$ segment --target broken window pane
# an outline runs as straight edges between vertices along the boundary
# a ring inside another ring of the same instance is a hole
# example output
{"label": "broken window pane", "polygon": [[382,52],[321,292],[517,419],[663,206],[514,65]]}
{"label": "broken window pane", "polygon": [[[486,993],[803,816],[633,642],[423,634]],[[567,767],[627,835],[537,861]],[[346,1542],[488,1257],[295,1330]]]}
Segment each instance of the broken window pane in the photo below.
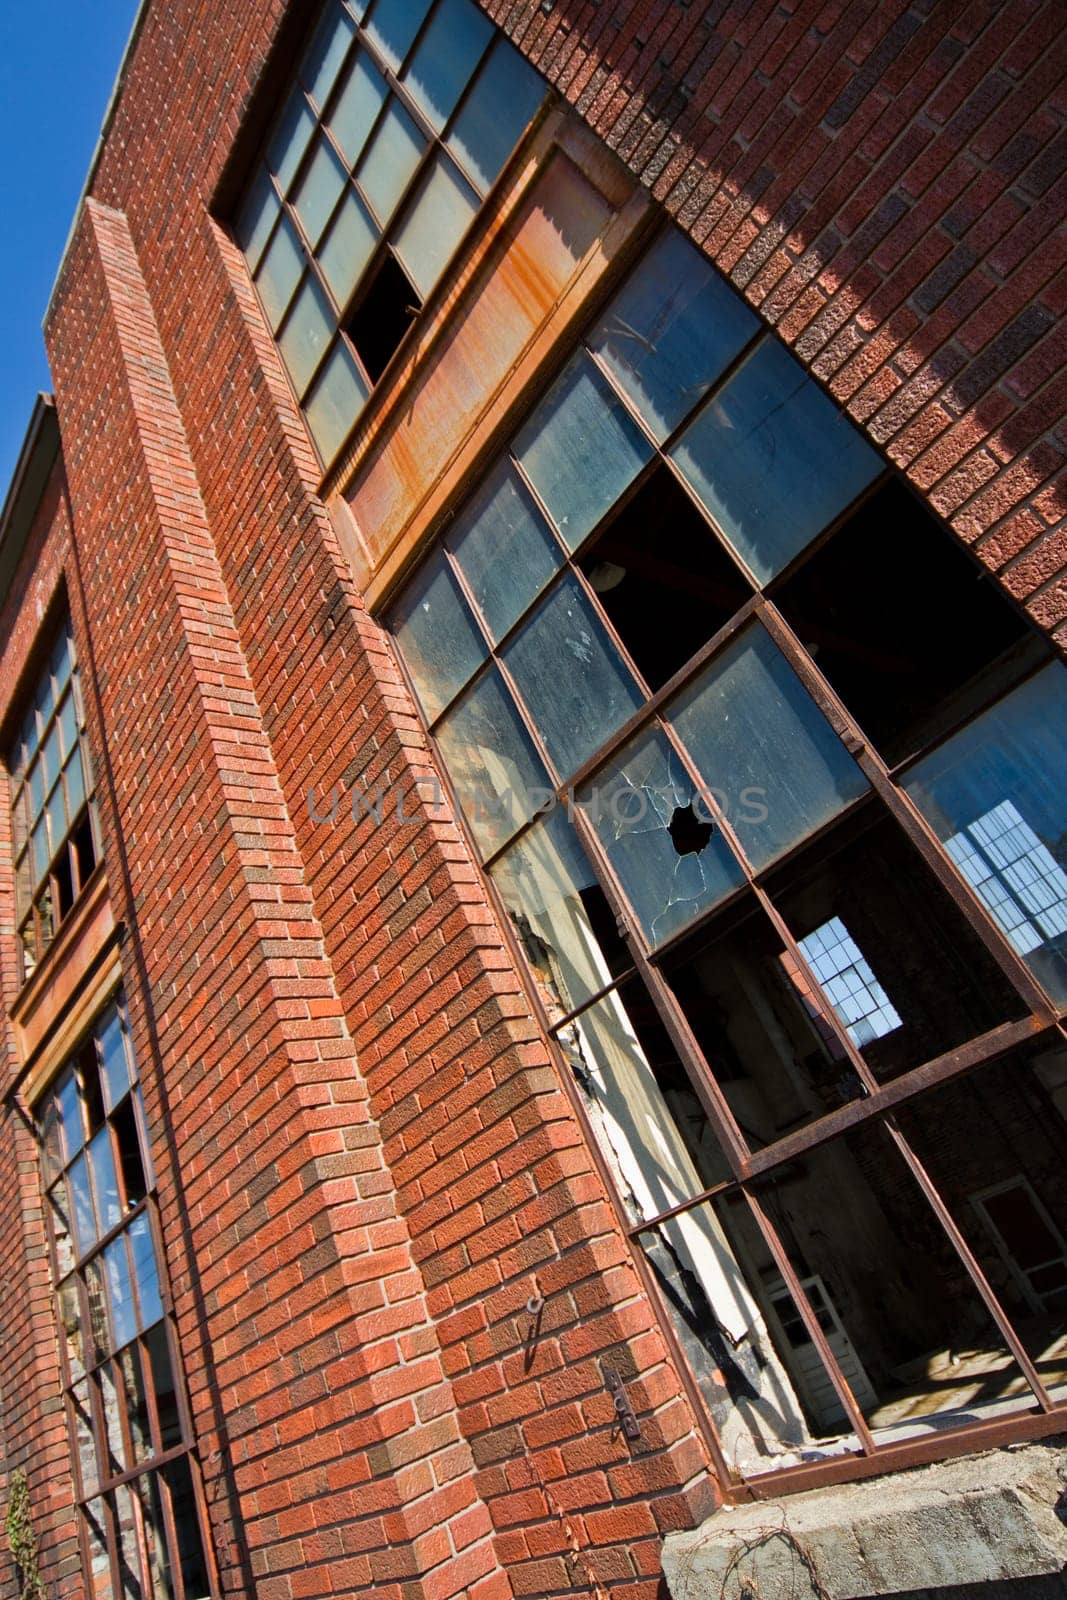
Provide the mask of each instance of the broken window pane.
{"label": "broken window pane", "polygon": [[440,0],[403,76],[403,82],[436,131],[442,131],[493,33],[492,22],[469,0]]}
{"label": "broken window pane", "polygon": [[715,520],[759,581],[767,582],[882,471],[882,463],[857,430],[778,341],[768,337],[688,427],[670,453]]}
{"label": "broken window pane", "polygon": [[761,1149],[863,1095],[862,1083],[817,1006],[810,1005],[791,979],[783,940],[750,895],[716,921],[711,932],[699,932],[665,964],[665,973],[704,1055],[750,1148]]}
{"label": "broken window pane", "polygon": [[710,812],[662,732],[651,728],[638,736],[579,793],[579,803],[588,811],[623,890],[651,946],[660,944],[741,885],[744,880],[741,868],[710,819]]}
{"label": "broken window pane", "polygon": [[1067,705],[1067,668],[1057,661],[1023,684],[909,771],[904,786],[935,829],[967,882],[973,887],[1016,950],[1058,1003],[1067,1003]]}
{"label": "broken window pane", "polygon": [[507,40],[498,38],[479,71],[473,88],[456,118],[446,142],[468,173],[480,194],[484,195],[495,180],[522,134],[545,97],[546,87],[536,72]]}
{"label": "broken window pane", "polygon": [[512,449],[569,548],[574,551],[652,455],[652,448],[589,358],[580,352],[568,365],[534,415],[518,435]]}
{"label": "broken window pane", "polygon": [[809,834],[866,791],[866,779],[784,657],[760,625],[752,625],[722,651],[672,704],[668,715],[730,820],[753,867],[760,868]]}
{"label": "broken window pane", "polygon": [[1067,1050],[1061,1040],[1049,1039],[984,1066],[900,1109],[897,1124],[935,1183],[1047,1386],[1060,1399],[1067,1398]]}
{"label": "broken window pane", "polygon": [[673,228],[653,246],[618,293],[589,342],[634,403],[658,440],[662,441],[695,405],[759,328],[758,317],[677,228]]}
{"label": "broken window pane", "polygon": [[406,590],[393,619],[393,630],[426,715],[431,722],[447,706],[485,658],[488,650],[443,554],[439,552],[426,563]]}
{"label": "broken window pane", "polygon": [[584,553],[580,565],[638,668],[653,691],[659,688],[749,600],[753,591],[698,510],[667,468],[658,465]]}
{"label": "broken window pane", "polygon": [[632,964],[605,898],[573,830],[561,810],[556,810],[525,833],[494,865],[491,872],[538,985],[538,989],[550,1023],[558,1022]]}
{"label": "broken window pane", "polygon": [[492,636],[498,641],[532,602],[559,567],[563,554],[509,460],[500,461],[459,517],[448,541]]}
{"label": "broken window pane", "polygon": [[597,1137],[633,1222],[649,1219],[732,1177],[724,1156],[643,984],[633,978],[564,1025],[556,1035],[585,1099]]}
{"label": "broken window pane", "polygon": [[568,573],[541,604],[504,652],[504,658],[562,781],[575,771],[641,703],[642,695],[575,578]]}
{"label": "broken window pane", "polygon": [[487,856],[506,843],[513,833],[549,800],[552,793],[545,770],[505,688],[497,668],[493,667],[448,711],[435,732],[461,807],[482,853]]}

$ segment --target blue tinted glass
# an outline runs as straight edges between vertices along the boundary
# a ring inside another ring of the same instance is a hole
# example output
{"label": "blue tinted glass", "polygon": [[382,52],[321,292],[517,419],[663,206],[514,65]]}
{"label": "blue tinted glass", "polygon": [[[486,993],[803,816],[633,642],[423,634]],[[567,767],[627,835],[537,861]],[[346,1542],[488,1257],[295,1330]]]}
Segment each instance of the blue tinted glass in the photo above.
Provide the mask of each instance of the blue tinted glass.
{"label": "blue tinted glass", "polygon": [[112,1349],[117,1349],[130,1342],[136,1335],[137,1329],[126,1248],[126,1237],[124,1233],[111,1243],[103,1253],[112,1333]]}
{"label": "blue tinted glass", "polygon": [[378,229],[360,198],[350,188],[319,253],[319,262],[328,285],[339,307],[344,307],[367,265],[379,236]]}
{"label": "blue tinted glass", "polygon": [[670,453],[728,539],[759,581],[766,582],[778,572],[882,470],[881,462],[849,420],[841,414],[776,339],[766,339],[693,421]]}
{"label": "blue tinted glass", "polygon": [[642,702],[644,698],[576,580],[568,574],[536,611],[507,648],[504,658],[562,781],[568,778]]}
{"label": "blue tinted glass", "polygon": [[154,1249],[148,1215],[143,1213],[130,1224],[129,1237],[140,1310],[140,1324],[142,1331],[160,1320],[163,1314]]}
{"label": "blue tinted glass", "polygon": [[379,220],[384,224],[393,213],[416,168],[424,147],[424,140],[416,125],[394,99],[385,112],[365,155],[357,174],[359,185]]}
{"label": "blue tinted glass", "polygon": [[61,734],[62,754],[65,759],[75,747],[77,743],[77,716],[73,694],[68,694],[61,706],[58,720]]}
{"label": "blue tinted glass", "polygon": [[294,195],[293,204],[305,233],[312,246],[316,245],[340,196],[346,180],[345,170],[324,137],[320,137]]}
{"label": "blue tinted glass", "polygon": [[563,557],[559,547],[510,462],[503,460],[496,466],[458,519],[449,541],[476,602],[495,639],[499,639],[533,601],[558,568]]}
{"label": "blue tinted glass", "polygon": [[429,8],[430,0],[376,0],[364,24],[366,33],[378,48],[389,66],[394,70],[399,68]]}
{"label": "blue tinted glass", "polygon": [[328,124],[340,148],[350,164],[354,164],[362,150],[373,123],[388,94],[387,83],[368,58],[360,52],[328,120]]}
{"label": "blue tinted glass", "polygon": [[72,756],[65,770],[65,779],[67,791],[67,798],[70,817],[75,818],[85,798],[86,790],[83,755],[79,748]]}
{"label": "blue tinted glass", "polygon": [[101,1233],[106,1233],[121,1220],[117,1178],[108,1129],[105,1125],[90,1143],[88,1153],[92,1176],[98,1221]]}
{"label": "blue tinted glass", "polygon": [[327,464],[342,444],[367,399],[369,389],[351,354],[343,342],[339,340],[315,382],[306,402],[306,412],[311,431]]}
{"label": "blue tinted glass", "polygon": [[506,842],[516,830],[546,802],[550,792],[543,767],[494,666],[465,694],[441,721],[436,736],[463,811],[482,854],[487,856]]}
{"label": "blue tinted glass", "polygon": [[501,38],[495,43],[451,129],[447,142],[481,194],[485,194],[495,180],[547,93],[547,85],[511,44]]}
{"label": "blue tinted glass", "polygon": [[29,790],[31,813],[34,818],[40,815],[44,804],[44,780],[43,769],[39,759],[34,765],[30,773],[29,784]]}
{"label": "blue tinted glass", "polygon": [[256,283],[272,329],[276,330],[300,278],[304,259],[297,235],[288,218],[283,217],[265,253],[256,278]]}
{"label": "blue tinted glass", "polygon": [[293,90],[275,135],[268,149],[268,165],[277,176],[283,190],[287,190],[298,168],[314,129],[314,119],[302,90],[298,87]]}
{"label": "blue tinted glass", "polygon": [[938,834],[962,875],[977,893],[1020,956],[1059,1003],[1067,1003],[1067,668],[1057,661],[1011,693],[909,771],[904,786]]}
{"label": "blue tinted glass", "polygon": [[441,0],[404,74],[405,85],[434,128],[440,132],[455,107],[469,78],[493,33],[491,21],[469,0]]}
{"label": "blue tinted glass", "polygon": [[664,439],[702,397],[760,326],[756,316],[679,230],[671,230],[648,252],[614,300],[589,341],[660,440]]}
{"label": "blue tinted glass", "polygon": [[68,1171],[68,1182],[71,1199],[71,1215],[77,1256],[82,1256],[95,1244],[98,1234],[93,1211],[88,1166],[83,1154],[78,1156]]}
{"label": "blue tinted glass", "polygon": [[243,206],[236,228],[237,239],[247,257],[250,268],[254,271],[281,207],[272,179],[266,169],[261,169]]}
{"label": "blue tinted glass", "polygon": [[673,703],[668,716],[694,758],[711,795],[733,825],[753,867],[760,868],[824,824],[867,789],[867,781],[779,650],[761,627],[754,624],[723,651]]}
{"label": "blue tinted glass", "polygon": [[82,1148],[84,1137],[77,1084],[74,1075],[70,1072],[57,1091],[57,1107],[62,1131],[64,1156],[67,1163]]}
{"label": "blue tinted glass", "polygon": [[355,30],[354,24],[343,7],[332,0],[317,28],[304,60],[301,75],[306,87],[321,111],[334,84]]}
{"label": "blue tinted glass", "polygon": [[106,1107],[110,1113],[126,1094],[130,1082],[127,1056],[118,1012],[113,1010],[102,1027],[98,1028],[96,1035]]}
{"label": "blue tinted glass", "polygon": [[428,560],[407,588],[393,618],[393,630],[427,716],[432,721],[456,695],[485,658],[488,651],[441,551]]}
{"label": "blue tinted glass", "polygon": [[652,447],[640,432],[606,382],[585,355],[576,355],[514,442],[513,453],[523,467],[568,546],[574,550],[606,512],[652,455]]}
{"label": "blue tinted glass", "polygon": [[[636,737],[577,797],[596,827],[609,859],[651,945],[660,944],[745,882],[739,863],[710,822],[710,813],[662,732],[652,729]],[[670,829],[678,812],[687,812],[693,823],[683,834],[675,822],[678,844]]]}
{"label": "blue tinted glass", "polygon": [[478,206],[478,197],[447,157],[438,154],[432,161],[411,207],[393,236],[395,248],[416,287],[424,297],[428,294],[456,249]]}
{"label": "blue tinted glass", "polygon": [[279,339],[279,348],[299,393],[305,388],[332,335],[334,326],[333,315],[326,296],[318,282],[309,273],[296,298]]}

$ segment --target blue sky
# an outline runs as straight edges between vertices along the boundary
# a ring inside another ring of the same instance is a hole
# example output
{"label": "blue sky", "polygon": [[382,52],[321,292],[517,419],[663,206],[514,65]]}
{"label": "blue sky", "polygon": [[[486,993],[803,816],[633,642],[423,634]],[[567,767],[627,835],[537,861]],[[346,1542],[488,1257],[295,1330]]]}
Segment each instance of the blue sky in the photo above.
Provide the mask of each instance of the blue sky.
{"label": "blue sky", "polygon": [[27,5],[24,0],[0,0],[0,210],[5,238],[0,258],[0,301],[5,311],[3,336],[0,340],[0,504],[5,497],[37,391],[51,388],[41,331],[41,320],[97,138],[110,92],[137,7],[137,0],[53,0],[47,5]]}

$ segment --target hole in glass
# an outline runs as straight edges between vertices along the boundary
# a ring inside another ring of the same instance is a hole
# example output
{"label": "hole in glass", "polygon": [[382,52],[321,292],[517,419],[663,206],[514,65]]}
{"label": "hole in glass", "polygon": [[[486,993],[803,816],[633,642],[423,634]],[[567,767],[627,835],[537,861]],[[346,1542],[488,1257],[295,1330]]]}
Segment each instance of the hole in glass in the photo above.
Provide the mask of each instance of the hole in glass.
{"label": "hole in glass", "polygon": [[714,831],[713,824],[697,818],[691,801],[684,806],[676,807],[668,825],[668,831],[677,854],[682,857],[691,854],[698,855],[705,849],[711,838]]}
{"label": "hole in glass", "polygon": [[359,304],[349,318],[346,329],[372,382],[378,380],[407,331],[413,317],[417,315],[421,305],[420,297],[394,256],[387,251]]}

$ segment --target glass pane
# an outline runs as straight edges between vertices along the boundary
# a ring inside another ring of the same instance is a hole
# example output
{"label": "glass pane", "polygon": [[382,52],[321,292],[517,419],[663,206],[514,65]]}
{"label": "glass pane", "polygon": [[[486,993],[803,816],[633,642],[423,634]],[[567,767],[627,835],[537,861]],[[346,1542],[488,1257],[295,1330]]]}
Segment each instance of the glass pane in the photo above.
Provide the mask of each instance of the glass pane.
{"label": "glass pane", "polygon": [[742,869],[717,830],[712,827],[708,809],[664,735],[654,728],[636,737],[578,796],[588,812],[626,896],[651,946],[667,939],[743,883]]}
{"label": "glass pane", "polygon": [[327,122],[339,147],[350,165],[354,165],[360,154],[376,117],[388,94],[386,82],[367,56],[361,52],[357,57]]}
{"label": "glass pane", "polygon": [[395,70],[399,68],[429,8],[430,0],[376,0],[365,23],[365,30],[389,66]]}
{"label": "glass pane", "polygon": [[443,555],[438,551],[421,569],[407,589],[393,618],[393,630],[427,716],[432,722],[461,689],[487,655],[487,649]]}
{"label": "glass pane", "polygon": [[19,770],[24,771],[37,748],[38,742],[38,728],[36,710],[32,705],[28,710],[21,729],[20,738]]}
{"label": "glass pane", "polygon": [[576,548],[652,455],[652,448],[625,412],[622,404],[585,355],[575,357],[515,441],[513,450],[571,551]]}
{"label": "glass pane", "polygon": [[92,1175],[100,1232],[105,1233],[118,1224],[121,1219],[117,1178],[109,1131],[106,1125],[90,1144],[88,1152]]}
{"label": "glass pane", "polygon": [[572,774],[641,703],[642,695],[576,580],[567,574],[507,647],[504,657],[562,780]]}
{"label": "glass pane", "polygon": [[50,1097],[44,1102],[39,1114],[39,1126],[40,1148],[43,1180],[46,1187],[51,1185],[59,1176],[63,1165],[62,1147],[57,1105],[54,1099]]}
{"label": "glass pane", "polygon": [[68,1174],[68,1185],[71,1198],[76,1252],[79,1257],[92,1247],[98,1236],[92,1205],[89,1174],[85,1156],[81,1155],[72,1165]]}
{"label": "glass pane", "polygon": [[113,1335],[113,1348],[118,1348],[132,1340],[137,1331],[134,1303],[131,1288],[125,1234],[120,1236],[109,1245],[104,1252],[104,1260]]}
{"label": "glass pane", "polygon": [[559,1021],[632,964],[594,873],[562,811],[556,810],[533,826],[492,866],[491,873],[537,983],[550,1024]]}
{"label": "glass pane", "polygon": [[140,1354],[136,1345],[130,1345],[117,1357],[117,1365],[121,1373],[125,1399],[125,1405],[133,1452],[133,1464],[138,1464],[152,1454],[149,1413]]}
{"label": "glass pane", "polygon": [[189,1462],[187,1458],[181,1458],[162,1469],[169,1490],[178,1540],[182,1582],[186,1600],[207,1600],[210,1592]]}
{"label": "glass pane", "polygon": [[141,1574],[139,1551],[132,1494],[128,1486],[121,1485],[114,1490],[118,1543],[119,1591],[122,1600],[145,1600]]}
{"label": "glass pane", "polygon": [[395,236],[396,250],[420,293],[426,296],[453,254],[478,207],[478,197],[445,156],[439,154],[432,161],[411,210],[407,213]]}
{"label": "glass pane", "polygon": [[661,442],[677,426],[755,333],[760,325],[755,313],[677,229],[670,229],[649,251],[611,304],[590,342]]}
{"label": "glass pane", "polygon": [[298,393],[303,391],[328,343],[333,331],[333,316],[325,295],[317,281],[309,275],[300,290],[279,339],[279,347]]}
{"label": "glass pane", "polygon": [[55,1248],[57,1278],[62,1278],[71,1271],[74,1265],[75,1255],[71,1232],[70,1213],[70,1204],[66,1183],[60,1182],[51,1192],[50,1214]]}
{"label": "glass pane", "polygon": [[511,464],[504,459],[496,465],[473,499],[468,503],[450,533],[449,544],[494,639],[499,640],[537,596],[562,562],[562,552]]}
{"label": "glass pane", "polygon": [[58,1311],[71,1382],[77,1383],[84,1375],[86,1368],[86,1357],[84,1331],[82,1325],[81,1305],[78,1284],[74,1279],[68,1279],[58,1290]]}
{"label": "glass pane", "polygon": [[77,1460],[81,1476],[81,1487],[84,1494],[92,1494],[98,1485],[99,1476],[92,1421],[88,1378],[73,1386],[70,1392],[70,1399]]}
{"label": "glass pane", "polygon": [[867,781],[774,643],[760,626],[754,625],[726,648],[673,703],[669,717],[695,759],[711,793],[735,829],[753,867],[760,868],[826,822],[868,788]]}
{"label": "glass pane", "polygon": [[94,1362],[99,1362],[113,1347],[109,1330],[102,1258],[98,1255],[85,1265],[83,1274],[89,1311],[91,1336]]}
{"label": "glass pane", "polygon": [[1014,948],[1060,1005],[1067,1001],[1067,670],[1058,661],[1030,679],[909,771],[904,786],[938,834],[963,877],[973,887]]}
{"label": "glass pane", "polygon": [[42,747],[42,758],[44,779],[46,789],[53,785],[60,769],[61,762],[58,723],[53,725]]}
{"label": "glass pane", "polygon": [[355,33],[355,27],[345,8],[331,0],[306,53],[301,72],[301,78],[311,97],[321,111],[335,82],[349,45]]}
{"label": "glass pane", "polygon": [[733,1176],[643,984],[633,979],[562,1027],[557,1036],[579,1085],[590,1106],[592,1123],[634,1223],[654,1216]]}
{"label": "glass pane", "polygon": [[454,109],[468,80],[493,33],[492,22],[469,0],[440,0],[404,75],[405,85],[434,128],[440,132]]}
{"label": "glass pane", "polygon": [[77,745],[77,715],[73,692],[64,699],[60,708],[58,720],[61,736],[61,752],[64,760]]}
{"label": "glass pane", "polygon": [[51,664],[51,672],[56,688],[57,695],[61,693],[71,675],[73,655],[72,640],[67,630],[70,626],[69,621],[58,639],[52,653]]}
{"label": "glass pane", "polygon": [[38,717],[38,726],[43,729],[52,713],[55,701],[54,687],[50,673],[46,672],[36,687],[35,695]]}
{"label": "glass pane", "polygon": [[378,231],[362,201],[351,189],[347,194],[319,254],[319,262],[328,285],[338,305],[343,307],[368,263],[378,237]]}
{"label": "glass pane", "polygon": [[66,786],[68,810],[71,818],[75,818],[84,803],[86,791],[83,754],[79,747],[72,755],[65,769],[64,781]]}
{"label": "glass pane", "polygon": [[257,176],[241,210],[236,226],[237,239],[246,255],[250,267],[254,272],[281,207],[272,179],[266,169],[261,169]]}
{"label": "glass pane", "polygon": [[125,1095],[130,1083],[129,1065],[119,1013],[113,1009],[102,1024],[97,1027],[95,1034],[100,1059],[105,1101],[108,1111],[112,1111]]}
{"label": "glass pane", "polygon": [[287,190],[300,164],[314,129],[314,119],[302,90],[298,87],[293,90],[277,131],[268,150],[268,165],[277,176],[283,191]]}
{"label": "glass pane", "polygon": [[39,759],[34,763],[29,775],[29,796],[31,820],[37,818],[43,809],[45,788],[43,769]]}
{"label": "glass pane", "polygon": [[272,329],[276,329],[295,290],[303,268],[304,260],[297,234],[289,220],[283,217],[265,253],[256,278],[256,283]]}
{"label": "glass pane", "polygon": [[551,793],[544,769],[494,666],[448,713],[440,724],[436,736],[457,793],[457,797],[481,851],[487,856],[506,842],[514,832],[547,801]]}
{"label": "glass pane", "polygon": [[28,795],[24,789],[18,789],[12,807],[12,845],[13,853],[17,856],[22,849],[27,840],[29,828]]}
{"label": "glass pane", "polygon": [[52,792],[46,804],[50,842],[50,855],[54,856],[66,835],[66,810],[62,783],[60,782]]}
{"label": "glass pane", "polygon": [[896,823],[877,808],[864,808],[860,815],[845,820],[781,870],[781,882],[768,878],[767,889],[799,943],[811,974],[784,958],[782,967],[834,1056],[845,1053],[826,1025],[834,1013],[877,1077],[883,1081],[963,1045],[968,1040],[1026,1012],[1017,994]]}
{"label": "glass pane", "polygon": [[346,345],[340,339],[325,363],[305,402],[309,425],[325,461],[329,463],[341,445],[365,404],[369,389]]}
{"label": "glass pane", "polygon": [[415,124],[394,99],[388,107],[361,164],[357,177],[363,193],[383,226],[390,218],[415,170],[424,148],[424,141]]}
{"label": "glass pane", "polygon": [[506,40],[499,39],[495,44],[451,130],[447,142],[481,193],[486,193],[498,175],[547,93],[546,85],[533,68]]}
{"label": "glass pane", "polygon": [[293,198],[293,204],[308,239],[313,247],[316,245],[339,198],[347,176],[344,168],[324,137],[320,136]]}
{"label": "glass pane", "polygon": [[163,1308],[160,1293],[154,1247],[148,1215],[142,1212],[131,1224],[128,1231],[140,1308],[140,1325],[142,1330],[151,1326],[163,1317]]}
{"label": "glass pane", "polygon": [[713,517],[759,581],[766,582],[778,572],[882,470],[882,463],[851,422],[838,410],[776,339],[767,338],[690,425],[670,453]]}

